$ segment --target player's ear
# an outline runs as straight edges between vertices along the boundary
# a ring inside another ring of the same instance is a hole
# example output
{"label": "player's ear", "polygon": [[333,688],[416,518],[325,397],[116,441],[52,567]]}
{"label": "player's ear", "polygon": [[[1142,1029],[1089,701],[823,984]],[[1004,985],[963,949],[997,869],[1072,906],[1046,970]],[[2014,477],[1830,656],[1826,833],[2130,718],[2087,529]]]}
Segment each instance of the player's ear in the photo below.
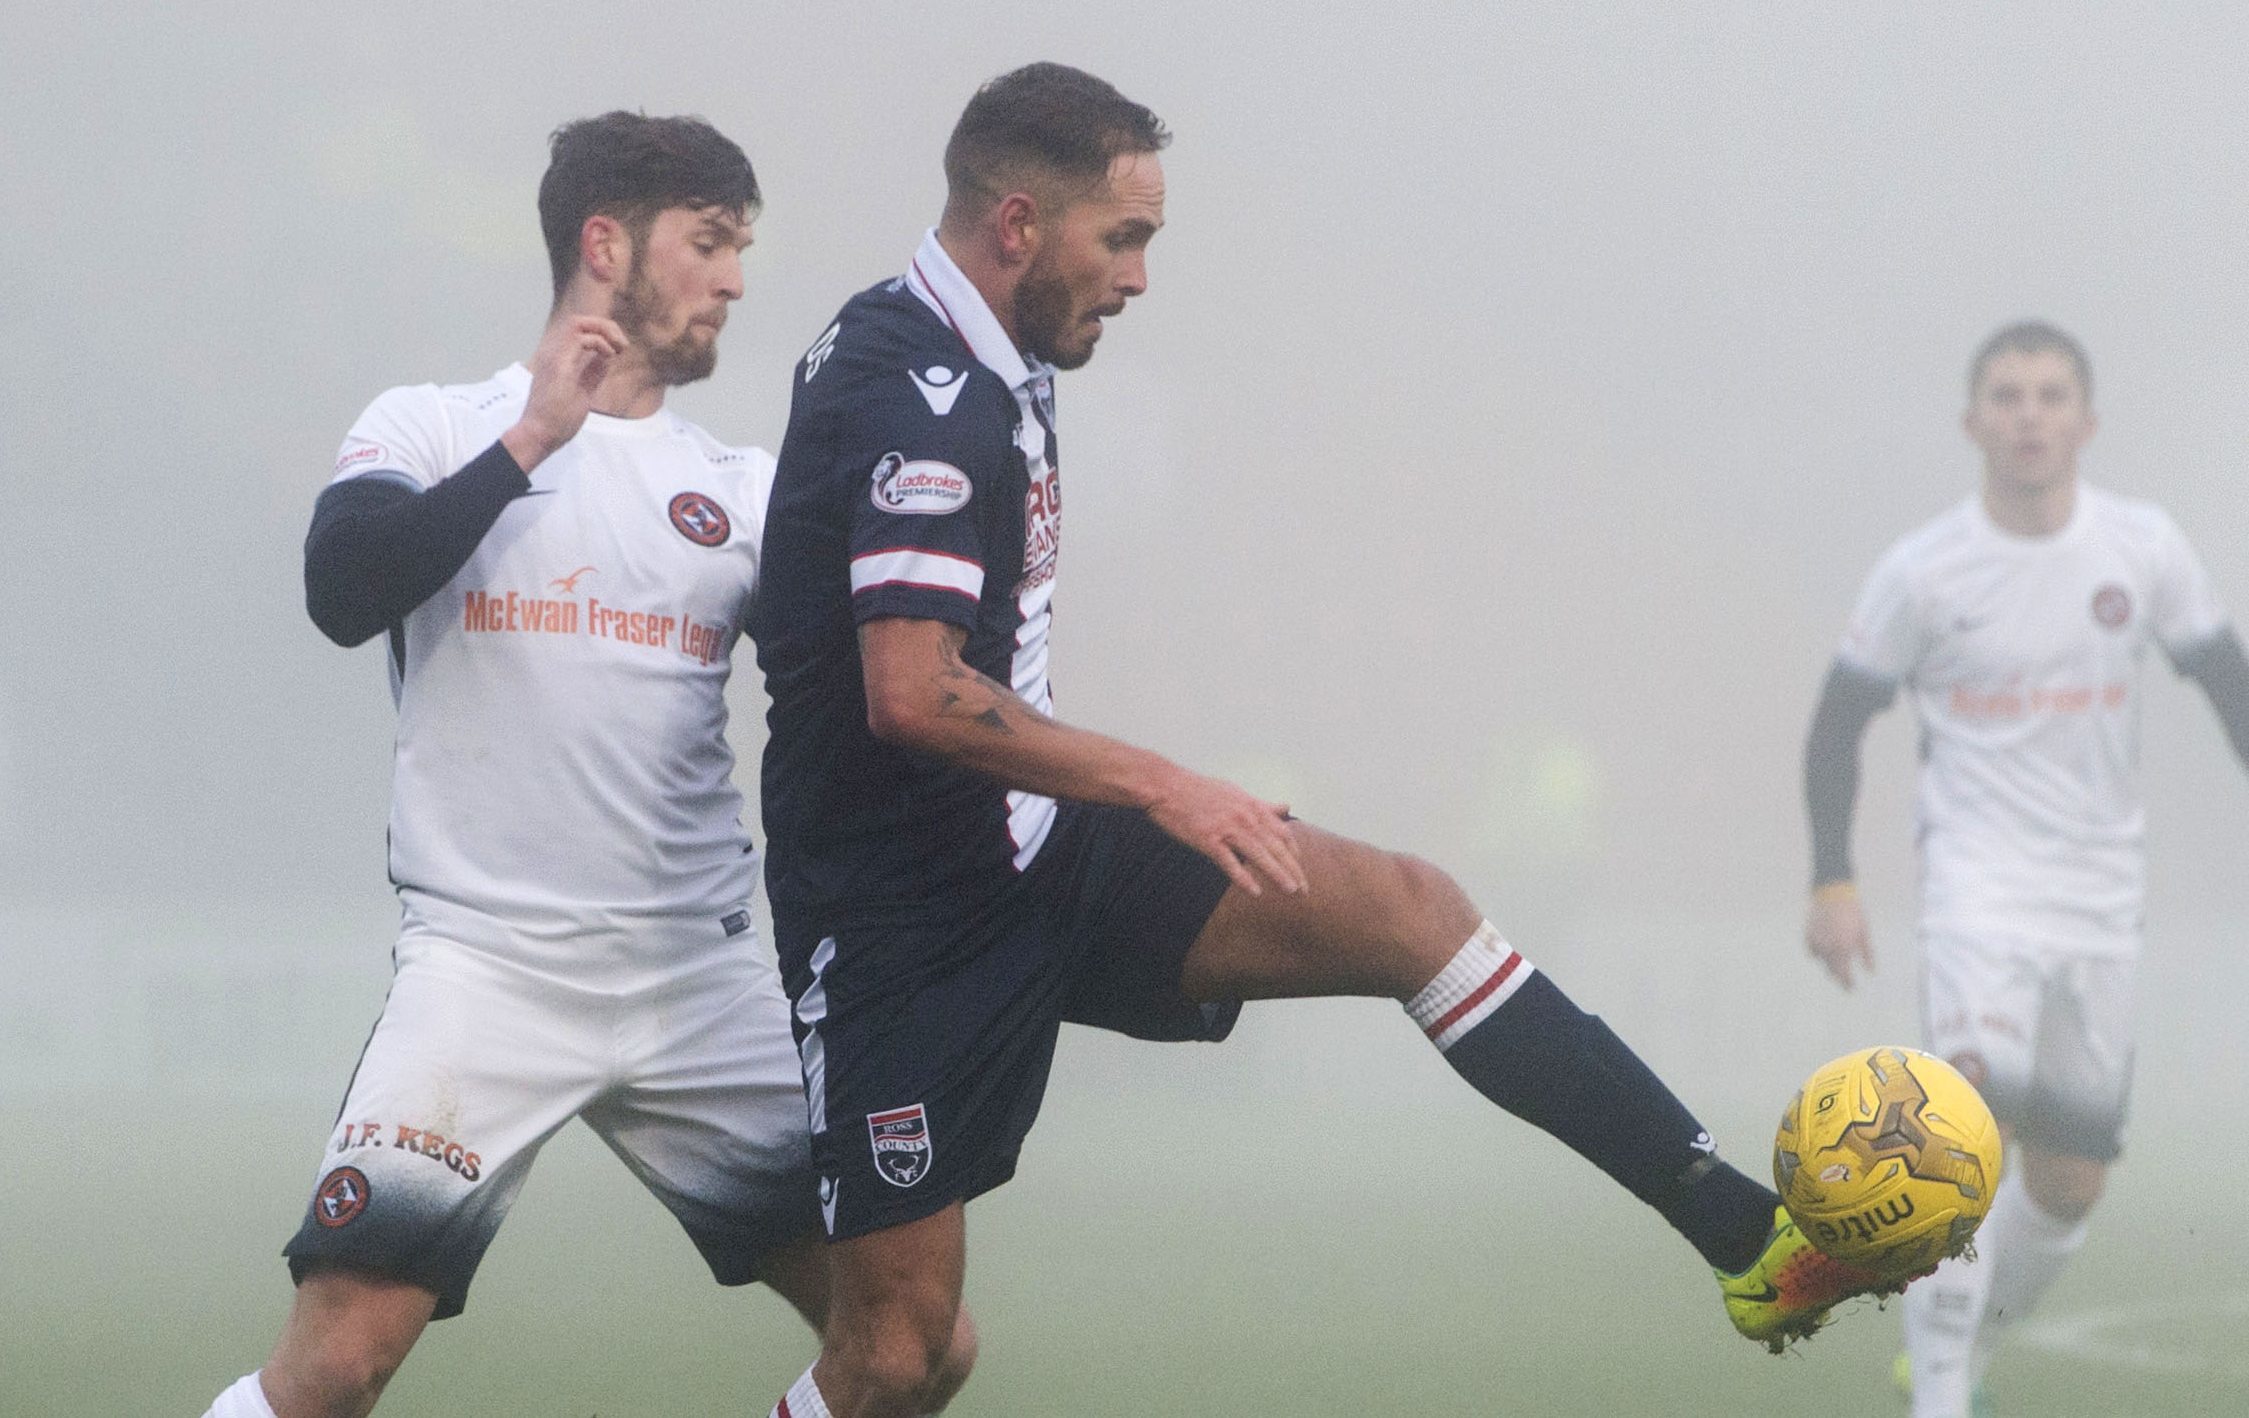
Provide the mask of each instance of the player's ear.
{"label": "player's ear", "polygon": [[609,215],[597,213],[588,217],[581,229],[579,248],[580,265],[584,272],[601,284],[612,285],[621,283],[630,266],[632,247],[630,235],[619,221]]}
{"label": "player's ear", "polygon": [[1000,253],[1007,265],[1028,263],[1035,255],[1042,235],[1040,209],[1037,201],[1030,193],[1019,191],[1004,196],[994,207],[993,216]]}

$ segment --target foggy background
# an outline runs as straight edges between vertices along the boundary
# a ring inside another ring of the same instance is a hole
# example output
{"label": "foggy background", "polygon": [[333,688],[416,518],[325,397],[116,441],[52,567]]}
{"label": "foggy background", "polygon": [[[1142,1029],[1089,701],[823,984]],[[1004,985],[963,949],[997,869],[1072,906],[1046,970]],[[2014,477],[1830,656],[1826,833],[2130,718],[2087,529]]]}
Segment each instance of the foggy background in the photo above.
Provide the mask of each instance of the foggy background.
{"label": "foggy background", "polygon": [[[389,966],[384,834],[392,714],[379,645],[338,652],[303,617],[300,538],[345,428],[387,385],[478,380],[533,348],[549,294],[533,199],[556,123],[617,106],[703,114],[747,148],[768,198],[717,374],[673,405],[729,442],[778,442],[792,363],[849,294],[898,272],[940,205],[942,140],[977,83],[1032,58],[1079,63],[1155,109],[1176,132],[1151,287],[1058,392],[1070,504],[1054,661],[1059,713],[1287,799],[1305,817],[1448,865],[1509,934],[1709,1107],[1751,1171],[1788,1088],[1826,1053],[1913,1031],[1910,714],[1890,713],[1871,736],[1856,840],[1883,972],[1845,997],[1803,958],[1800,750],[1815,691],[1860,579],[1889,542],[1973,489],[1979,466],[1959,427],[1969,353],[1999,323],[2043,316],[2086,342],[2103,426],[2082,463],[2089,480],[2165,504],[2236,607],[2249,605],[2243,390],[2248,381],[2249,13],[2231,5],[1717,6],[765,6],[14,7],[0,45],[0,1089],[10,1119],[95,1118],[0,1162],[0,1246],[43,1228],[106,1235],[80,1183],[129,1155],[143,1101],[268,1099],[285,1125],[167,1201],[187,1272],[219,1264],[192,1236],[212,1211],[249,1213],[256,1253],[226,1255],[228,1296],[268,1336],[287,1295],[276,1261]],[[2202,699],[2150,660],[2144,783],[2151,813],[2150,996],[2140,1077],[2143,1131],[2170,1090],[2238,1101],[2237,1028],[2249,791]],[[1454,1092],[1374,1006],[1254,1014],[1224,1062],[1093,1044],[1066,1060],[1050,1114],[1203,1067],[1254,1117],[1286,1075],[1295,1117],[1332,1090]],[[763,700],[747,646],[738,653],[734,740],[752,810]],[[197,1404],[254,1363],[263,1339],[180,1381]],[[0,1318],[57,1303],[7,1279],[0,1255]]]}

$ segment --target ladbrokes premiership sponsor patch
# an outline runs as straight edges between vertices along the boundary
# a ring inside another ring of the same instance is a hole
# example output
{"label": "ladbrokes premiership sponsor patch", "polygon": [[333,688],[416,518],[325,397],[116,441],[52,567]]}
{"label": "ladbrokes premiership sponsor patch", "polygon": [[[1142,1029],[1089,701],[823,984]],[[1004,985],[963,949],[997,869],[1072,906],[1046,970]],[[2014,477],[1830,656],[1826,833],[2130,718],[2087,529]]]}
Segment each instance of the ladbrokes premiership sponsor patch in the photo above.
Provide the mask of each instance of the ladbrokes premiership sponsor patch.
{"label": "ladbrokes premiership sponsor patch", "polygon": [[883,1179],[898,1187],[910,1187],[927,1175],[932,1159],[932,1144],[923,1106],[917,1103],[907,1107],[869,1114],[867,1118],[876,1169]]}
{"label": "ladbrokes premiership sponsor patch", "polygon": [[384,465],[387,457],[386,450],[380,445],[372,442],[353,440],[340,453],[334,470],[338,476],[370,469]]}
{"label": "ladbrokes premiership sponsor patch", "polygon": [[972,497],[972,483],[965,473],[949,464],[932,460],[908,460],[894,451],[880,459],[872,474],[870,496],[876,508],[893,513],[923,515],[944,515],[966,506]]}

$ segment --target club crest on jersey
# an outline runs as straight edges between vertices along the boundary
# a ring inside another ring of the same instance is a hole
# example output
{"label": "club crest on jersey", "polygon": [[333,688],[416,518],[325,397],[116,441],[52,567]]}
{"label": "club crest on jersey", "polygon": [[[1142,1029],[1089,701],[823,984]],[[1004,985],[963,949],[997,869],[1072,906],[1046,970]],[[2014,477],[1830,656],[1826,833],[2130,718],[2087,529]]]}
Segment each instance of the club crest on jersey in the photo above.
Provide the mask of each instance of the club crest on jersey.
{"label": "club crest on jersey", "polygon": [[2124,587],[2115,583],[2108,583],[2101,586],[2094,594],[2091,601],[2091,613],[2098,624],[2110,630],[2120,629],[2130,620],[2132,609],[2131,597]]}
{"label": "club crest on jersey", "polygon": [[365,1176],[358,1168],[346,1166],[334,1169],[325,1176],[317,1187],[313,1203],[313,1217],[321,1226],[332,1229],[347,1225],[364,1211],[370,1198],[370,1188]]}
{"label": "club crest on jersey", "polygon": [[684,537],[700,546],[715,547],[727,540],[731,530],[730,522],[725,512],[715,501],[703,494],[691,491],[678,494],[670,502],[668,510],[671,523]]}
{"label": "club crest on jersey", "polygon": [[917,1103],[906,1107],[867,1115],[872,1150],[877,1172],[885,1181],[902,1188],[911,1187],[929,1173],[933,1151],[923,1105]]}
{"label": "club crest on jersey", "polygon": [[897,514],[940,515],[951,513],[969,504],[974,489],[966,474],[949,464],[931,460],[908,460],[900,453],[890,452],[878,462],[871,476],[870,499],[878,509]]}

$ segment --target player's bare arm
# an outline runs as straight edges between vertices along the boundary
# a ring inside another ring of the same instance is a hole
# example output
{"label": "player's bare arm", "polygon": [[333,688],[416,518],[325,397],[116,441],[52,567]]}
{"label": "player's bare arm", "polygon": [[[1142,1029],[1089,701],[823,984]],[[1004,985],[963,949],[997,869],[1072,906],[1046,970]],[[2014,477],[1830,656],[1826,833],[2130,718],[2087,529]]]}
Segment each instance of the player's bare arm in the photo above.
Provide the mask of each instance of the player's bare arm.
{"label": "player's bare arm", "polygon": [[1286,892],[1302,892],[1308,884],[1288,825],[1288,807],[1263,801],[1230,783],[1196,774],[1148,750],[1056,721],[962,660],[967,631],[940,621],[887,617],[867,621],[858,632],[871,732],[885,741],[913,746],[986,774],[1015,789],[1072,800],[1128,806],[1145,811],[1164,831],[1208,857],[1245,893],[1261,896],[1264,881]]}
{"label": "player's bare arm", "polygon": [[1804,926],[1807,949],[1846,990],[1853,988],[1858,967],[1871,974],[1875,965],[1867,920],[1855,884],[1849,849],[1849,833],[1858,785],[1861,742],[1868,723],[1891,701],[1895,687],[1840,660],[1830,668],[1807,740],[1805,755],[1805,797],[1813,848],[1813,887]]}
{"label": "player's bare arm", "polygon": [[618,322],[602,316],[577,315],[556,319],[548,327],[527,365],[533,379],[524,411],[519,421],[499,438],[526,475],[579,433],[614,359],[623,354],[629,342]]}

